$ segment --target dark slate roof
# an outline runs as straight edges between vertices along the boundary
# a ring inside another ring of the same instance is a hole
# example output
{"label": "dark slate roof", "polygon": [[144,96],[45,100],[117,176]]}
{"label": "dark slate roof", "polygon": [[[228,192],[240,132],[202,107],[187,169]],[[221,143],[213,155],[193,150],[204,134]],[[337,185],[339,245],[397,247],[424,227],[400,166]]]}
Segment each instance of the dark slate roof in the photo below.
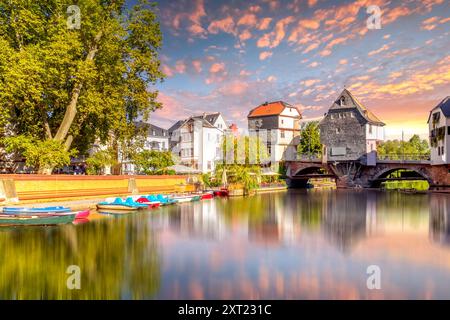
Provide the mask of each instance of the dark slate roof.
{"label": "dark slate roof", "polygon": [[215,128],[214,125],[213,125],[218,118],[221,114],[220,112],[216,113],[210,113],[212,114],[204,113],[203,115],[190,117],[187,119],[177,121],[173,126],[167,130],[171,133],[176,130],[178,129],[186,123],[192,120],[201,120],[203,124],[204,127]]}
{"label": "dark slate roof", "polygon": [[[169,131],[160,127],[157,126],[150,123],[142,122],[135,122],[136,127],[144,127],[149,131],[147,131],[149,136],[160,137],[168,137],[168,135]],[[155,134],[153,134],[153,131],[155,131]],[[165,136],[164,134],[165,132]]]}
{"label": "dark slate roof", "polygon": [[450,96],[448,96],[442,100],[439,104],[430,111],[429,117],[427,123],[429,122],[433,110],[440,108],[445,117],[450,117]]}
{"label": "dark slate roof", "polygon": [[[330,110],[347,108],[352,108],[356,107],[356,108],[360,113],[363,118],[366,119],[367,122],[371,124],[383,126],[385,125],[374,113],[369,110],[352,95],[351,92],[346,89],[344,89],[337,99],[333,104],[330,109]],[[345,97],[348,101],[349,98],[352,104],[347,104],[346,106],[342,106],[339,104],[341,97]]]}
{"label": "dark slate roof", "polygon": [[181,127],[182,125],[186,120],[180,120],[178,121],[168,129],[169,133],[171,133]]}

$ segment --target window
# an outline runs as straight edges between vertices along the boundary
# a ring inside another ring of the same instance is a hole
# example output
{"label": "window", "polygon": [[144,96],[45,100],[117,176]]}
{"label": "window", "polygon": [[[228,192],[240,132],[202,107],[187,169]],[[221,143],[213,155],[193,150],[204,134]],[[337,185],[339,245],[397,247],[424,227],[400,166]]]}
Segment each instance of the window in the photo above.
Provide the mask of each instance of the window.
{"label": "window", "polygon": [[369,124],[369,134],[372,134],[372,126],[373,125]]}
{"label": "window", "polygon": [[155,136],[156,134],[155,130],[152,130],[152,135]]}
{"label": "window", "polygon": [[444,155],[444,146],[442,146],[441,149],[441,155]]}
{"label": "window", "polygon": [[448,126],[447,129],[447,134],[450,135],[450,126]]}
{"label": "window", "polygon": [[280,133],[281,137],[281,138],[285,138],[285,131],[283,130],[282,129]]}
{"label": "window", "polygon": [[340,99],[340,106],[345,106],[345,97],[342,96]]}
{"label": "window", "polygon": [[284,124],[284,120],[282,118],[281,123],[282,124]]}
{"label": "window", "polygon": [[207,169],[210,170],[212,169],[212,163],[213,162],[209,161],[207,163]]}
{"label": "window", "polygon": [[166,136],[166,132],[164,130],[163,132],[163,136]]}
{"label": "window", "polygon": [[334,115],[332,114],[330,114],[330,118],[333,119],[334,119]]}
{"label": "window", "polygon": [[166,147],[166,145],[164,141],[162,143],[162,149],[165,149]]}
{"label": "window", "polygon": [[355,114],[352,112],[350,112],[350,117],[353,118],[355,117]]}
{"label": "window", "polygon": [[340,128],[336,128],[336,134],[340,134],[341,133],[341,129]]}

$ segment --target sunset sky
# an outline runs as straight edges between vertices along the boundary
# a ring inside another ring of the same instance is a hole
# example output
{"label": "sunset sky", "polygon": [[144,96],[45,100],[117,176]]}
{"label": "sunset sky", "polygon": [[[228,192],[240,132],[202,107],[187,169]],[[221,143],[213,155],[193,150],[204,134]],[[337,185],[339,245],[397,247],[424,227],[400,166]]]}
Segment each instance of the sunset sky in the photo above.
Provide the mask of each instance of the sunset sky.
{"label": "sunset sky", "polygon": [[[364,104],[386,123],[387,138],[399,138],[403,129],[406,137],[416,133],[427,136],[427,118],[429,110],[450,94],[450,0],[407,0],[403,1],[375,0],[343,1],[313,0],[255,0],[251,1],[223,0],[160,0],[158,4],[164,43],[161,52],[164,73],[168,76],[158,87],[163,108],[154,113],[151,120],[154,124],[167,128],[177,120],[205,112],[222,112],[229,124],[235,123],[241,128],[247,128],[247,115],[250,109],[266,101],[283,100],[298,107],[306,118],[315,118],[324,114],[345,86]],[[366,11],[371,4],[381,7],[381,30],[369,30],[366,22],[370,15]]]}

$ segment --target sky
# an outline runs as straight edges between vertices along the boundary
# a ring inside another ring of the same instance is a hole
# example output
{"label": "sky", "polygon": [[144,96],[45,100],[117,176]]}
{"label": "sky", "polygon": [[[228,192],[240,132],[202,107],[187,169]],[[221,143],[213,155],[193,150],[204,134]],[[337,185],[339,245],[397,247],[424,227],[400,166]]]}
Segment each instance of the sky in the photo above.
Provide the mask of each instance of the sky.
{"label": "sky", "polygon": [[[386,124],[387,139],[400,138],[403,130],[405,138],[416,133],[428,137],[427,118],[430,110],[450,94],[450,0],[368,0],[346,1],[312,0],[162,0],[157,2],[163,37],[163,46],[160,52],[163,71],[167,76],[163,83],[156,85],[163,108],[153,113],[151,122],[165,128],[170,127],[175,121],[206,112],[222,112],[228,124],[235,123],[241,128],[247,128],[247,115],[251,109],[265,102],[282,100],[299,108],[305,120],[323,116],[345,87]],[[380,8],[380,29],[368,28],[368,21],[374,26],[373,12],[367,13],[368,7],[376,5]]]}

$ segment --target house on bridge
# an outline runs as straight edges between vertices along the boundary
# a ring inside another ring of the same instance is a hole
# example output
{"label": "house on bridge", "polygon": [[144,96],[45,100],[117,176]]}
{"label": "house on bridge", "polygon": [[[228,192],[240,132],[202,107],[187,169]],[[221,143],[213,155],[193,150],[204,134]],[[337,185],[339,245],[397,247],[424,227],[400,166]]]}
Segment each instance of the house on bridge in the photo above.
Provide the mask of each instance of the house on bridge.
{"label": "house on bridge", "polygon": [[299,122],[302,117],[300,111],[295,107],[283,101],[278,101],[274,102],[266,102],[251,110],[248,115],[248,127],[250,131],[259,132],[263,131],[267,132],[267,149],[272,163],[277,163],[284,160],[290,159],[295,157],[297,152],[297,147],[300,141],[300,124]]}
{"label": "house on bridge", "polygon": [[435,107],[431,110],[428,119],[431,155],[431,164],[434,165],[450,164],[450,158],[449,154],[450,148],[450,96],[443,100]]}
{"label": "house on bridge", "polygon": [[385,124],[363,105],[345,88],[330,108],[319,125],[321,142],[325,146],[324,155],[328,161],[361,161],[361,163],[368,165],[375,165],[376,161],[376,152],[378,143],[384,140],[384,128]]}

